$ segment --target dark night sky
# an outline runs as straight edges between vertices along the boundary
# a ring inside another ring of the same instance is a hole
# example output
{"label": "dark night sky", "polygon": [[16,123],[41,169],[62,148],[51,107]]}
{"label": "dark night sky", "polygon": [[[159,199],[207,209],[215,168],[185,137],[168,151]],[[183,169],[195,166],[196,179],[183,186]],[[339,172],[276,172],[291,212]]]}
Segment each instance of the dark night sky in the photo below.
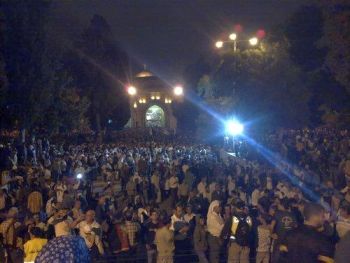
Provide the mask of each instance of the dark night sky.
{"label": "dark night sky", "polygon": [[247,32],[252,32],[260,28],[268,29],[273,26],[281,23],[292,14],[297,7],[311,0],[177,0],[96,0],[56,0],[53,6],[52,23],[51,28],[58,40],[63,42],[73,40],[86,27],[94,14],[99,14],[105,17],[111,27],[115,37],[132,58],[142,64],[147,64],[148,68],[165,79],[172,80],[178,79],[186,66],[197,59],[202,53],[210,51],[216,39],[224,32],[229,32],[235,23],[241,23]]}

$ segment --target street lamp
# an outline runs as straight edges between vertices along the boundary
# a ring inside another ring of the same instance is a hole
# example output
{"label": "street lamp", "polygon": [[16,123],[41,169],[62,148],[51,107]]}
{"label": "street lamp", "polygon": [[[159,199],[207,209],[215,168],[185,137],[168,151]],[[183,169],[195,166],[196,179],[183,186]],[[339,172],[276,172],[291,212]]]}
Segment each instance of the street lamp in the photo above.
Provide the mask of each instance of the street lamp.
{"label": "street lamp", "polygon": [[237,34],[235,33],[233,33],[229,35],[229,38],[234,41],[237,39]]}
{"label": "street lamp", "polygon": [[183,87],[181,86],[175,86],[174,89],[174,93],[176,96],[180,96],[183,95]]}
{"label": "street lamp", "polygon": [[215,44],[215,46],[219,49],[223,47],[224,42],[222,41],[217,41]]}
{"label": "street lamp", "polygon": [[234,119],[227,121],[225,125],[226,133],[234,137],[235,136],[240,135],[242,134],[244,130],[244,126],[241,123]]}
{"label": "street lamp", "polygon": [[258,43],[258,38],[254,37],[252,38],[250,38],[249,41],[250,45],[253,46],[257,45]]}
{"label": "street lamp", "polygon": [[127,90],[128,94],[132,96],[134,96],[137,92],[136,88],[133,86],[129,86]]}

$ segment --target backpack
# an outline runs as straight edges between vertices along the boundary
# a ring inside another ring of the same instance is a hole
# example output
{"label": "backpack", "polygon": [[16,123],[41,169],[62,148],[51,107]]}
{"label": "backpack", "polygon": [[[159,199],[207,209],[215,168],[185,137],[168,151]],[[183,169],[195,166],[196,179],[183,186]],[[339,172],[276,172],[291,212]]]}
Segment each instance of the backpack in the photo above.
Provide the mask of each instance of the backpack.
{"label": "backpack", "polygon": [[235,216],[235,218],[237,218],[239,222],[234,236],[235,236],[235,240],[238,245],[243,246],[249,246],[249,242],[250,232],[251,228],[247,221],[247,217],[241,217]]}

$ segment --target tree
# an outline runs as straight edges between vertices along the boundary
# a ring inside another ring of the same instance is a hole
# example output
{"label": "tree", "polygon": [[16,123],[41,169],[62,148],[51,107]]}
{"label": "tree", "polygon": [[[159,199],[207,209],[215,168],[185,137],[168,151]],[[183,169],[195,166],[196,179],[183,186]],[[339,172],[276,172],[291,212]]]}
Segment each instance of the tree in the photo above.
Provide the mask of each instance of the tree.
{"label": "tree", "polygon": [[301,6],[286,22],[280,36],[285,35],[288,41],[288,52],[292,61],[303,70],[308,72],[320,69],[324,63],[327,51],[325,47],[320,47],[318,43],[322,37],[323,33],[324,20],[321,7],[317,5],[308,5],[306,6]]}
{"label": "tree", "polygon": [[290,61],[284,42],[275,43],[270,42],[260,49],[249,49],[238,52],[229,53],[224,55],[222,63],[212,75],[213,88],[215,97],[232,97],[232,102],[228,111],[237,115],[244,120],[260,120],[254,125],[257,127],[273,128],[280,127],[300,127],[307,124],[309,116],[308,105],[309,92],[303,84],[301,71]]}
{"label": "tree", "polygon": [[49,61],[47,60],[46,39],[46,30],[45,28],[49,12],[50,1],[42,0],[30,1],[18,0],[12,1],[4,1],[2,5],[2,10],[5,23],[4,35],[4,46],[3,51],[8,81],[8,113],[13,120],[17,120],[22,129],[31,128],[36,119],[45,111],[47,106],[46,99],[42,94],[48,94],[50,89],[52,88],[49,84],[50,72]]}
{"label": "tree", "polygon": [[350,95],[350,23],[350,10],[349,1],[345,0],[322,0],[322,6],[325,19],[324,36],[322,43],[329,50],[326,59],[326,65],[330,70],[336,79],[347,91]]}
{"label": "tree", "polygon": [[173,110],[178,122],[178,129],[181,130],[191,131],[195,131],[196,127],[194,124],[194,120],[198,117],[199,111],[197,103],[198,103],[199,99],[197,95],[197,86],[200,79],[203,75],[210,72],[210,64],[207,57],[202,56],[194,63],[188,66],[185,70],[183,76],[184,81],[185,85],[185,101],[180,103],[175,101],[172,105]]}
{"label": "tree", "polygon": [[[205,84],[212,89],[212,98],[206,100],[211,107],[210,112],[215,112],[219,115],[214,117],[205,125],[212,127],[222,128],[222,124],[219,120],[235,115],[243,121],[254,121],[254,129],[271,129],[279,127],[301,127],[308,123],[309,118],[308,101],[310,95],[303,82],[301,71],[294,64],[289,57],[285,43],[276,43],[271,41],[259,49],[250,49],[234,52],[228,52],[222,55],[219,64],[211,67],[216,70],[211,72],[209,83]],[[202,115],[200,120],[202,124],[201,130],[204,130],[205,120]]]}
{"label": "tree", "polygon": [[84,97],[79,94],[78,90],[74,85],[74,80],[63,68],[56,68],[55,72],[54,83],[55,88],[50,97],[50,104],[45,113],[40,116],[43,117],[37,120],[36,127],[46,130],[49,134],[66,133],[73,132],[71,131],[85,132],[90,130],[89,121],[87,117],[87,112],[90,105],[88,98]]}
{"label": "tree", "polygon": [[100,133],[102,129],[107,127],[109,120],[112,120],[113,127],[117,128],[124,127],[130,116],[128,99],[123,87],[126,85],[128,67],[128,58],[126,53],[119,47],[114,39],[108,24],[102,16],[96,15],[92,18],[89,26],[84,32],[80,40],[76,42],[74,47],[71,51],[66,62],[69,66],[75,80],[76,85],[81,91],[91,102],[89,110],[90,114],[90,120],[95,130]]}
{"label": "tree", "polygon": [[[326,61],[326,57],[330,55],[329,50],[325,42],[324,32],[327,27],[326,21],[334,17],[328,17],[324,10],[324,6],[317,4],[300,7],[285,24],[280,35],[284,35],[288,43],[288,52],[291,59],[296,65],[301,68],[303,74],[304,84],[311,93],[309,104],[312,117],[312,124],[319,125],[325,119],[321,115],[334,111],[341,112],[348,107],[346,102],[349,98],[344,88],[336,81],[335,77],[327,65]],[[332,39],[332,46],[334,40]],[[329,4],[331,1],[327,1]]]}
{"label": "tree", "polygon": [[[6,106],[5,103],[8,85],[7,76],[5,69],[5,64],[3,55],[1,51],[0,52],[0,118],[1,120],[0,127],[2,127],[4,123],[5,115],[6,117],[5,110]],[[3,50],[4,32],[4,21],[0,12],[0,50]]]}

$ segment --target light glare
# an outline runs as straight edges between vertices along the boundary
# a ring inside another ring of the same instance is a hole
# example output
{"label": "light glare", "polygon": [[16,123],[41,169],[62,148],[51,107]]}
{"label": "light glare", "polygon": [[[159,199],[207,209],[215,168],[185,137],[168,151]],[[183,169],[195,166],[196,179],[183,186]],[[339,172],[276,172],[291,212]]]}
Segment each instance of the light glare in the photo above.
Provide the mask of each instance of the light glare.
{"label": "light glare", "polygon": [[129,95],[133,96],[134,95],[136,94],[136,88],[132,86],[129,86],[127,90]]}
{"label": "light glare", "polygon": [[177,96],[179,96],[183,94],[183,88],[180,86],[176,86],[174,89],[174,94]]}
{"label": "light glare", "polygon": [[236,120],[228,120],[226,124],[226,133],[232,136],[234,136],[242,134],[244,130],[244,126]]}
{"label": "light glare", "polygon": [[237,38],[237,34],[235,33],[233,33],[229,35],[229,38],[232,40],[236,40]]}
{"label": "light glare", "polygon": [[223,46],[223,41],[217,41],[215,45],[217,49],[218,48],[222,48]]}
{"label": "light glare", "polygon": [[258,38],[254,37],[252,38],[250,38],[249,41],[250,45],[254,46],[258,44]]}

